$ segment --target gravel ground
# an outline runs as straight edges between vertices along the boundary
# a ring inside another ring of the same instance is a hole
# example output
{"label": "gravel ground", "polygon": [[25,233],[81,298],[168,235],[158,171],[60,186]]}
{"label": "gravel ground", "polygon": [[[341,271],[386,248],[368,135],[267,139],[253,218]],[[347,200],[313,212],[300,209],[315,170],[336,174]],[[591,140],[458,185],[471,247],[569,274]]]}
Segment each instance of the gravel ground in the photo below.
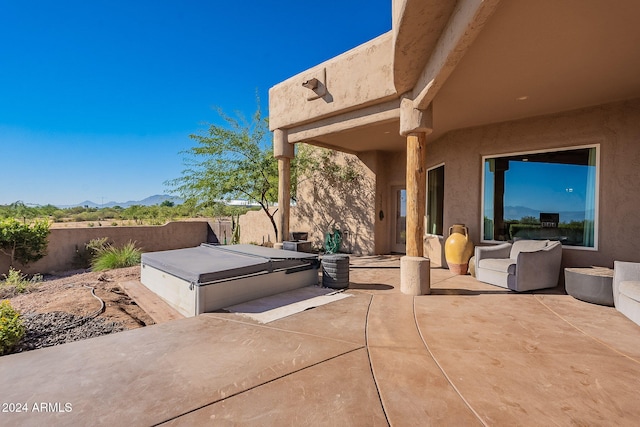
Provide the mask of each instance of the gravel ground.
{"label": "gravel ground", "polygon": [[52,275],[45,276],[43,281],[30,288],[27,293],[7,295],[12,306],[21,313],[26,332],[25,336],[12,353],[22,352],[71,342],[150,325],[154,322],[124,291],[119,284],[130,280],[139,281],[140,266],[101,272],[88,272],[81,270],[62,272]]}
{"label": "gravel ground", "polygon": [[15,349],[12,351],[15,353],[26,351],[72,342],[126,330],[124,327],[116,323],[107,321],[103,318],[95,318],[79,316],[63,312],[51,312],[49,313],[34,313],[23,316],[23,324],[26,330],[26,334]]}

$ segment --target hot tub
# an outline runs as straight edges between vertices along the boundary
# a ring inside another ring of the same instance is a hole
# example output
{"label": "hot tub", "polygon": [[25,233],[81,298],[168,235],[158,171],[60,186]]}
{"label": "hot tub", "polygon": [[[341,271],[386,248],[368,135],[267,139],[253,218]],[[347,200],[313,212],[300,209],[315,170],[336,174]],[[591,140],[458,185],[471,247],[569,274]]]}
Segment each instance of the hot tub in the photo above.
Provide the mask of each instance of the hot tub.
{"label": "hot tub", "polygon": [[281,250],[251,245],[240,245],[218,246],[203,244],[198,247],[141,254],[141,282],[179,312],[188,317],[217,310],[234,305],[298,288],[318,284],[318,257],[314,254]]}

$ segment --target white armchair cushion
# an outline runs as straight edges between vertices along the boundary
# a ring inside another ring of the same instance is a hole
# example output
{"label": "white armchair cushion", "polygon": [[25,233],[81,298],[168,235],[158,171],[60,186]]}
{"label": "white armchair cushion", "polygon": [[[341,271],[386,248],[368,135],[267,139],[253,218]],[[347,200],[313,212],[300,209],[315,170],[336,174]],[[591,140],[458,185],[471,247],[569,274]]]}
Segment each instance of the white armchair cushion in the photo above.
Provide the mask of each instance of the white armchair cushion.
{"label": "white armchair cushion", "polygon": [[620,312],[640,326],[640,263],[630,262],[614,261],[613,294],[615,307]]}
{"label": "white armchair cushion", "polygon": [[622,281],[619,285],[618,291],[622,294],[631,299],[640,303],[640,281]]}
{"label": "white armchair cushion", "polygon": [[516,259],[504,258],[491,258],[480,260],[478,267],[485,269],[506,273],[515,274],[516,263]]}
{"label": "white armchair cushion", "polygon": [[519,252],[535,252],[541,250],[545,248],[549,245],[550,241],[548,240],[518,240],[513,243],[510,254],[510,258],[517,260]]}

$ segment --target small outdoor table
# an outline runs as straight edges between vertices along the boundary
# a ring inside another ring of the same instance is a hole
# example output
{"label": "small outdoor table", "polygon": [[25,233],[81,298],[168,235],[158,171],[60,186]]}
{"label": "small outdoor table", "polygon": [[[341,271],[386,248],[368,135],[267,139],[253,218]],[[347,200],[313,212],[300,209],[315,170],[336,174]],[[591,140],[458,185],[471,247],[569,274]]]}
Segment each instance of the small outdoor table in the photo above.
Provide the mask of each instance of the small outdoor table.
{"label": "small outdoor table", "polygon": [[565,288],[567,293],[577,299],[592,303],[609,306],[614,306],[612,287],[613,277],[613,269],[602,267],[590,267],[585,268],[565,268]]}

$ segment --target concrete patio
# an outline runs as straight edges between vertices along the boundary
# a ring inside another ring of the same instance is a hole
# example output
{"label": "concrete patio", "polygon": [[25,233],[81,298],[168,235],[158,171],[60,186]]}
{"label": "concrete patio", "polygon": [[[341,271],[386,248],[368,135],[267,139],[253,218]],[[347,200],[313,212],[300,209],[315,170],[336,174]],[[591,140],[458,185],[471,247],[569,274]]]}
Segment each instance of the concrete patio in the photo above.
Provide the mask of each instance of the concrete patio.
{"label": "concrete patio", "polygon": [[[212,313],[103,337],[0,358],[3,410],[11,403],[27,404],[28,413],[0,412],[1,426],[50,425],[280,425],[496,425],[637,425],[640,414],[640,328],[613,308],[582,302],[560,292],[517,294],[478,282],[470,276],[454,276],[444,269],[431,269],[432,295],[412,297],[399,293],[399,260],[395,257],[368,257],[352,259],[350,297],[262,325],[240,314]],[[34,404],[46,410],[35,413]]]}

